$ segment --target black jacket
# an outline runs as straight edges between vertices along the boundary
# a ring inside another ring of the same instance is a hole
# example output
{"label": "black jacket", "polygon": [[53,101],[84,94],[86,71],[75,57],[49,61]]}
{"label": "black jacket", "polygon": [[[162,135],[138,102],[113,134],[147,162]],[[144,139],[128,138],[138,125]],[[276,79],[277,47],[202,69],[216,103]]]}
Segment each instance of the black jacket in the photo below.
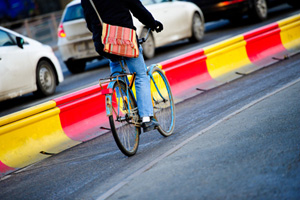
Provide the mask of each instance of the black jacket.
{"label": "black jacket", "polygon": [[[131,16],[130,12],[143,24],[150,28],[155,28],[155,20],[151,14],[142,4],[139,0],[93,0],[94,3],[103,22],[113,25],[121,26],[129,28],[136,29],[133,24],[132,16]],[[85,17],[87,24],[88,29],[93,33],[93,39],[95,46],[97,52],[101,55],[110,59],[117,59],[118,57],[103,52],[103,45],[101,41],[102,29],[99,19],[90,2],[90,0],[81,0],[81,4],[83,8]]]}

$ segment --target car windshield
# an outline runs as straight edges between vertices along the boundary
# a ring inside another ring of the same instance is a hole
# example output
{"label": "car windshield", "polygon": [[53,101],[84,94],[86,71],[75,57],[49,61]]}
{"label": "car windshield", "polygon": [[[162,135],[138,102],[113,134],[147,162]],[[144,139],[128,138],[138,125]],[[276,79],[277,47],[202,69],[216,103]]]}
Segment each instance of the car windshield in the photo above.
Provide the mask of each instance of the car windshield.
{"label": "car windshield", "polygon": [[154,4],[153,0],[141,0],[141,1],[143,5],[147,5]]}
{"label": "car windshield", "polygon": [[170,2],[170,0],[141,0],[142,4],[144,5],[148,5],[153,4],[166,2]]}
{"label": "car windshield", "polygon": [[9,46],[14,45],[14,41],[11,39],[7,33],[1,30],[0,31],[0,47],[3,46]]}
{"label": "car windshield", "polygon": [[64,17],[63,22],[71,21],[74,20],[84,18],[83,10],[81,6],[81,4],[76,4],[78,5],[74,5],[67,8],[66,13]]}

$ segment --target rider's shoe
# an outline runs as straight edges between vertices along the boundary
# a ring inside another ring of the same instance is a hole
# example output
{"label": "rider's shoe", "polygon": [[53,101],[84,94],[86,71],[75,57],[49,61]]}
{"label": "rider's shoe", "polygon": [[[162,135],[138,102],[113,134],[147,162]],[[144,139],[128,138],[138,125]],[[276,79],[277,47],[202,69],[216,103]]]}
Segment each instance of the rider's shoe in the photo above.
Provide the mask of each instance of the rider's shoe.
{"label": "rider's shoe", "polygon": [[144,122],[142,123],[143,131],[146,132],[153,130],[159,126],[159,123],[152,117],[150,117],[150,121],[146,122]]}

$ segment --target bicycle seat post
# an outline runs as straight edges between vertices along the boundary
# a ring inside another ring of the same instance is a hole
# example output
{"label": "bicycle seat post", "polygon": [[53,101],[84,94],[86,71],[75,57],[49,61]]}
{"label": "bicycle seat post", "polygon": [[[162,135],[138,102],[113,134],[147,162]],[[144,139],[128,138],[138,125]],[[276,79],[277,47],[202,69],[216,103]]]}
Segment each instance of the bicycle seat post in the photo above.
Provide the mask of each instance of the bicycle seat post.
{"label": "bicycle seat post", "polygon": [[[120,59],[122,60],[119,60],[119,62],[123,72],[124,72],[125,74],[127,65],[124,59]],[[122,63],[122,61],[123,61],[123,62]]]}

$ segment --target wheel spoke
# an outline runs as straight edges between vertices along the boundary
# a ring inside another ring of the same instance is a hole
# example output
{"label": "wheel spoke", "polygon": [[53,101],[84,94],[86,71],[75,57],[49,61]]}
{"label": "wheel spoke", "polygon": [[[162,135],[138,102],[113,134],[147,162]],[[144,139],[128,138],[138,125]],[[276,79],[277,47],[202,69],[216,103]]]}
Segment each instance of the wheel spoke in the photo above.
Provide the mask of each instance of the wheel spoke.
{"label": "wheel spoke", "polygon": [[[130,92],[129,99],[127,96],[126,87],[125,83],[121,82],[117,84],[116,83],[113,89],[114,93],[112,97],[112,104],[114,108],[117,112],[113,112],[113,114],[110,118],[110,122],[113,135],[117,144],[119,148],[125,155],[130,156],[134,155],[137,151],[139,140],[140,128],[136,128],[134,120],[138,117],[137,113],[136,104],[134,98]],[[129,102],[129,107],[128,105]]]}
{"label": "wheel spoke", "polygon": [[171,135],[174,129],[175,123],[175,108],[173,98],[169,84],[164,74],[159,68],[155,68],[152,72],[151,79],[151,88],[154,106],[154,114],[156,118],[160,125],[158,129],[161,134],[165,136],[167,136]]}

